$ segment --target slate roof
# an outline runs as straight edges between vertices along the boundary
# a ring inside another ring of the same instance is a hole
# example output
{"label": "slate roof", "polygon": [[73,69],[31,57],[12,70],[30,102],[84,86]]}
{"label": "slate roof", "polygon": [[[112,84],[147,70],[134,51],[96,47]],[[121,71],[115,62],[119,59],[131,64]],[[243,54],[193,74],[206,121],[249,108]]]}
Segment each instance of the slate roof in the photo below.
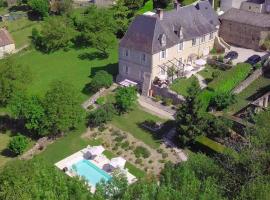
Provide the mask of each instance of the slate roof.
{"label": "slate roof", "polygon": [[259,13],[251,12],[245,10],[241,10],[234,8],[232,8],[226,12],[221,16],[220,17],[221,20],[227,20],[240,23],[243,24],[251,25],[259,27],[268,28],[270,28],[270,15],[268,14]]}
{"label": "slate roof", "polygon": [[[180,39],[178,35],[173,31],[181,29],[183,34],[183,40],[189,40],[193,38],[199,37],[217,30],[216,25],[219,25],[218,17],[208,1],[200,1],[196,6],[192,5],[181,7],[177,10],[165,11],[163,13],[163,20],[159,19],[158,14],[152,15],[141,15],[136,17],[130,26],[127,32],[120,42],[120,46],[129,48],[141,51],[152,54],[156,53],[163,49],[171,47],[179,43]],[[166,46],[162,48],[160,41],[162,33],[166,35]],[[206,11],[207,9],[209,13]]]}
{"label": "slate roof", "polygon": [[11,36],[7,30],[3,28],[1,28],[0,31],[0,47],[2,47],[10,44],[14,44],[14,42]]}

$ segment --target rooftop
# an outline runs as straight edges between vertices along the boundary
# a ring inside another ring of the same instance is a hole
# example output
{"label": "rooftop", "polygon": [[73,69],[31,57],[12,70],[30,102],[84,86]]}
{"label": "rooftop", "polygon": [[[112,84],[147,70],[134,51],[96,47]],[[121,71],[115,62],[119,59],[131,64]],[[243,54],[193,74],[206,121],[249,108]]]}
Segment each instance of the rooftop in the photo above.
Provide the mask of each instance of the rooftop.
{"label": "rooftop", "polygon": [[0,31],[0,47],[6,46],[7,45],[14,44],[14,42],[11,36],[8,31],[4,28],[1,28]]}

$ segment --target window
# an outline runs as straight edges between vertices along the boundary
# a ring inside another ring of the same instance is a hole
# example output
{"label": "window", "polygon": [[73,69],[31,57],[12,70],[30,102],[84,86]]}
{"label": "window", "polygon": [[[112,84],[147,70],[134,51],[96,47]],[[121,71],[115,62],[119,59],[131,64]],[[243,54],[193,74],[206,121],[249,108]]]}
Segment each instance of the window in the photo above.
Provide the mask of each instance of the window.
{"label": "window", "polygon": [[128,74],[129,73],[129,69],[127,65],[124,65],[125,74]]}
{"label": "window", "polygon": [[209,40],[212,40],[214,36],[213,37],[213,33],[210,33],[209,38]]}
{"label": "window", "polygon": [[181,66],[182,64],[182,58],[179,58],[177,62],[177,66]]}
{"label": "window", "polygon": [[144,52],[141,56],[141,60],[143,64],[144,63],[146,62],[146,54]]}
{"label": "window", "polygon": [[183,49],[183,42],[180,42],[178,45],[178,51],[182,51]]}
{"label": "window", "polygon": [[204,43],[205,41],[205,36],[202,36],[201,39],[201,43]]}
{"label": "window", "polygon": [[196,38],[192,39],[192,46],[195,46],[196,44]]}
{"label": "window", "polygon": [[127,49],[126,48],[124,54],[127,58],[129,55],[129,50]]}
{"label": "window", "polygon": [[162,34],[161,39],[161,45],[164,46],[166,45],[166,35],[164,34]]}
{"label": "window", "polygon": [[166,50],[162,50],[160,53],[160,57],[161,59],[165,59],[166,57]]}

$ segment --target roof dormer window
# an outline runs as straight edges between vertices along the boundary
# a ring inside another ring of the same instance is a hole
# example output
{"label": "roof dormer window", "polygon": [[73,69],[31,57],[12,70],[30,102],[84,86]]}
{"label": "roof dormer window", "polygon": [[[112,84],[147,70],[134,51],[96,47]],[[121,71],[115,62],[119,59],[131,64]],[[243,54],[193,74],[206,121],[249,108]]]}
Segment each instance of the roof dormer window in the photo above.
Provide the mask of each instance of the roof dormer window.
{"label": "roof dormer window", "polygon": [[160,40],[162,46],[166,46],[166,35],[164,34],[162,34],[161,38],[161,42]]}
{"label": "roof dormer window", "polygon": [[182,38],[183,40],[183,35],[182,28],[180,28],[178,34],[178,35],[181,41]]}

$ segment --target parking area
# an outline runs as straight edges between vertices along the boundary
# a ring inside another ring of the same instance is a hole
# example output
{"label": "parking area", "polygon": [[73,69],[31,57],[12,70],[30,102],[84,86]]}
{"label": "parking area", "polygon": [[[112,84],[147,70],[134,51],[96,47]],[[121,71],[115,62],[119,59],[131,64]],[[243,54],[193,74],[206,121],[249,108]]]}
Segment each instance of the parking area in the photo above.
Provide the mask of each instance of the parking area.
{"label": "parking area", "polygon": [[238,58],[234,60],[233,59],[233,64],[238,64],[236,63],[244,62],[251,56],[256,54],[257,55],[261,56],[261,57],[267,54],[267,52],[258,52],[251,49],[247,49],[233,46],[232,45],[230,50],[226,50],[226,53],[230,51],[236,51],[238,54]]}

